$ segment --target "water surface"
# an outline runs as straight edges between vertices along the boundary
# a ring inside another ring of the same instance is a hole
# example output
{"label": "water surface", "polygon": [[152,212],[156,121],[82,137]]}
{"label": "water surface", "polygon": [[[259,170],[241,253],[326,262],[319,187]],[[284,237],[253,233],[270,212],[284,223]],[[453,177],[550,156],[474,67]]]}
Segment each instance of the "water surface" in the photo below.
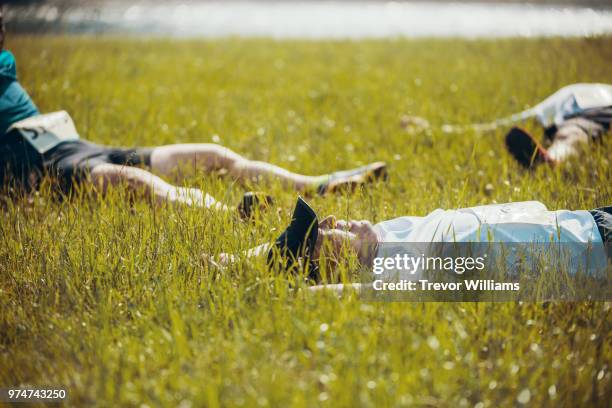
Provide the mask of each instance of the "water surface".
{"label": "water surface", "polygon": [[[416,3],[352,1],[263,2],[213,2],[177,3],[116,2],[103,6],[97,10],[82,8],[68,12],[64,21],[72,32],[97,32],[104,31],[179,37],[221,37],[230,36],[288,38],[355,38],[424,37],[459,37],[476,38],[481,37],[552,36],[586,36],[612,33],[612,10],[573,6],[569,7],[515,4],[443,3]],[[52,8],[39,12],[39,17],[50,19],[58,12]]]}

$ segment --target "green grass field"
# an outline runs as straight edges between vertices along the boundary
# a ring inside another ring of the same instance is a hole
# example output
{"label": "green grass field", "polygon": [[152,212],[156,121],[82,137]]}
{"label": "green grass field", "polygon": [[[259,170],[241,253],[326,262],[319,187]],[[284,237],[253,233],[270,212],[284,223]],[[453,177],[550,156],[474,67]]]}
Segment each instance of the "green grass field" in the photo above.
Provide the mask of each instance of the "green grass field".
{"label": "green grass field", "polygon": [[[222,273],[201,263],[201,255],[238,251],[274,238],[287,222],[297,194],[282,190],[278,183],[244,187],[217,176],[201,174],[187,182],[233,204],[250,188],[272,193],[281,211],[262,214],[252,223],[198,209],[150,208],[144,203],[126,204],[124,190],[118,188],[103,199],[81,195],[59,202],[46,193],[2,202],[0,231],[0,386],[60,385],[69,389],[68,405],[129,406],[434,406],[438,407],[559,406],[606,406],[612,393],[612,344],[610,303],[367,303],[354,294],[342,297],[294,291],[292,277],[273,275],[262,260],[243,260]],[[127,146],[215,140],[251,158],[266,160],[306,173],[320,173],[382,159],[390,164],[390,179],[348,195],[310,198],[318,213],[379,221],[403,215],[424,215],[434,209],[537,199],[552,209],[588,209],[612,203],[609,139],[562,168],[523,172],[503,149],[502,133],[446,135],[437,130],[411,135],[399,126],[404,114],[424,116],[433,124],[479,122],[519,111],[568,83],[597,81],[612,83],[612,38],[478,41],[446,40],[319,42],[244,40],[187,41],[10,37],[7,46],[17,56],[19,77],[42,111],[68,110],[84,139]],[[339,266],[342,281],[356,281],[348,265]]]}

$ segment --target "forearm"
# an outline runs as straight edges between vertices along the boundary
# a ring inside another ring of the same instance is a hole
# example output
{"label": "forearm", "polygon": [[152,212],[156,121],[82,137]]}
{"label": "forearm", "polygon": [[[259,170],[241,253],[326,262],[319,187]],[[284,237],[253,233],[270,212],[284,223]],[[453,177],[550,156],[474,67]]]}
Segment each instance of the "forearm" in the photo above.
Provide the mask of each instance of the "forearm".
{"label": "forearm", "polygon": [[222,253],[215,257],[205,254],[202,256],[205,261],[208,261],[217,266],[224,267],[232,264],[236,262],[241,257],[247,258],[251,258],[263,256],[267,255],[272,245],[268,243],[265,243],[260,245],[241,252],[238,254]]}

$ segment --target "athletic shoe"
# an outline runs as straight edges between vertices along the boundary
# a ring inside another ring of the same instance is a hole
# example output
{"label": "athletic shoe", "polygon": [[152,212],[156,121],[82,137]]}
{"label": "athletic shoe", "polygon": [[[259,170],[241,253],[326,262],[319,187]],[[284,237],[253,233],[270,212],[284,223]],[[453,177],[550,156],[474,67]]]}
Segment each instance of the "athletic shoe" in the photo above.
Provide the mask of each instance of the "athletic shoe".
{"label": "athletic shoe", "polygon": [[248,219],[252,218],[255,213],[255,209],[258,208],[262,211],[267,209],[273,205],[273,198],[270,196],[262,192],[248,192],[243,195],[242,201],[238,204],[237,209],[240,215],[244,219]]}
{"label": "athletic shoe", "polygon": [[513,127],[506,136],[505,141],[507,149],[516,160],[523,166],[527,168],[533,168],[542,163],[554,163],[554,160],[550,158],[546,149],[530,134],[526,131],[518,127]]}

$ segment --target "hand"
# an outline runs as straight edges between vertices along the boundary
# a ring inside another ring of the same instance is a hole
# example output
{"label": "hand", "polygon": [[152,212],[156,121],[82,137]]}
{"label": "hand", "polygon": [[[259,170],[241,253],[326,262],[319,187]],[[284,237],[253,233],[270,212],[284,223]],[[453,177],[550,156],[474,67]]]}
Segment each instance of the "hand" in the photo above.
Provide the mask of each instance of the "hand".
{"label": "hand", "polygon": [[369,265],[371,262],[377,247],[378,241],[378,237],[372,224],[368,220],[354,221],[337,220],[335,216],[328,216],[319,223],[319,236],[315,250],[315,258],[319,257],[322,248],[327,247],[331,249],[331,257],[337,259],[342,252],[342,249],[348,247],[356,252],[360,262],[364,265]]}

